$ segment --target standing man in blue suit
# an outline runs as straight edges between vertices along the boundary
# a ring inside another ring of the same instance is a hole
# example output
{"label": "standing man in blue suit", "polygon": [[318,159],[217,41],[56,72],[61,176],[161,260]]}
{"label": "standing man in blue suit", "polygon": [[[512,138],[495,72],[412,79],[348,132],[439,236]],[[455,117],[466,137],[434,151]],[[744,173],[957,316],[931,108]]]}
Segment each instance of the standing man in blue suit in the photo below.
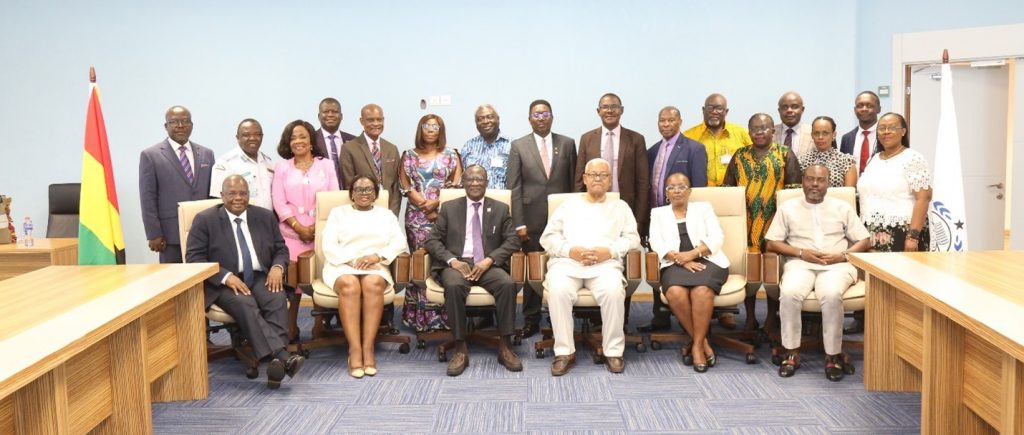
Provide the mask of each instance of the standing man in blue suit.
{"label": "standing man in blue suit", "polygon": [[142,151],[140,159],[139,188],[143,222],[149,249],[159,253],[159,263],[182,263],[178,223],[178,202],[205,199],[209,197],[212,169],[215,159],[213,151],[190,141],[193,125],[190,111],[182,106],[173,106],[166,111],[164,125],[168,138]]}
{"label": "standing man in blue suit", "polygon": [[880,108],[880,99],[873,91],[863,91],[855,98],[855,112],[858,122],[858,126],[842,136],[841,140],[840,151],[847,154],[853,155],[859,170],[858,174],[863,173],[867,162],[874,153],[876,141],[876,130]]}
{"label": "standing man in blue suit", "polygon": [[[691,182],[691,187],[707,187],[707,152],[704,145],[680,134],[681,118],[679,110],[672,106],[667,106],[659,111],[658,126],[662,139],[647,150],[651,182],[650,197],[650,209],[656,208],[667,204],[665,192],[665,181],[671,174],[681,173],[687,176]],[[653,315],[651,324],[639,327],[641,331],[646,332],[670,329],[670,311],[663,308],[658,289],[654,289],[652,309]],[[643,238],[647,238],[648,234],[642,234]]]}

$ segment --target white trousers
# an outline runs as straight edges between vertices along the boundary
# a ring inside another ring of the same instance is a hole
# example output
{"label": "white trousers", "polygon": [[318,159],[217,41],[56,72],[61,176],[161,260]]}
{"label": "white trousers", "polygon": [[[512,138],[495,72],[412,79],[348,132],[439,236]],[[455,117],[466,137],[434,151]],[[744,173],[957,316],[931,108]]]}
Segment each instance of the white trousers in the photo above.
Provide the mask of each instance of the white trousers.
{"label": "white trousers", "polygon": [[799,348],[801,340],[801,308],[804,301],[813,290],[821,308],[823,341],[825,353],[829,355],[840,354],[842,346],[843,322],[844,316],[842,295],[854,283],[856,272],[839,268],[824,270],[813,270],[804,268],[794,264],[795,267],[786,267],[780,285],[780,301],[779,310],[783,346],[788,349]]}
{"label": "white trousers", "polygon": [[574,325],[572,309],[578,297],[578,289],[589,288],[600,307],[602,322],[602,342],[603,354],[607,357],[622,357],[625,344],[623,329],[625,290],[621,271],[609,269],[592,278],[573,278],[561,270],[548,270],[546,281],[548,291],[547,302],[552,323],[553,337],[555,341],[553,349],[556,356],[575,354]]}

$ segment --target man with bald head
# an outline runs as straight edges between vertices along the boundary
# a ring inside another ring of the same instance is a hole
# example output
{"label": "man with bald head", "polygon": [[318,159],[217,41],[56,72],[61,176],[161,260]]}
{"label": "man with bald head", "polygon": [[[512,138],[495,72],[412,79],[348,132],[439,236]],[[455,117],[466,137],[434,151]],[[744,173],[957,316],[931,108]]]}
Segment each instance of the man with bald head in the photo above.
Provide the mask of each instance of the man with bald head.
{"label": "man with bald head", "polygon": [[798,93],[790,91],[782,95],[778,102],[778,110],[781,122],[775,126],[775,142],[789,147],[798,158],[803,151],[812,149],[813,145],[811,134],[811,125],[807,123],[801,123],[802,116],[805,110],[802,97]]}
{"label": "man with bald head", "polygon": [[214,153],[209,149],[190,141],[193,125],[190,111],[182,106],[173,106],[166,111],[164,127],[168,138],[142,151],[140,155],[139,178],[139,190],[144,228],[150,250],[159,253],[159,263],[182,263],[178,222],[178,202],[205,199],[209,197],[212,170],[215,160]]}
{"label": "man with bald head", "polygon": [[222,204],[197,213],[189,232],[186,257],[188,263],[218,263],[221,270],[203,283],[206,309],[215,303],[233,317],[251,347],[255,357],[269,362],[267,370],[268,388],[277,389],[285,374],[295,376],[304,361],[304,357],[288,353],[287,303],[283,282],[289,258],[289,253],[273,212],[261,207],[249,207],[249,186],[241,175],[231,175],[223,180],[220,193]]}
{"label": "man with bald head", "polygon": [[340,159],[341,172],[344,180],[354,180],[357,175],[366,175],[377,181],[381,189],[389,192],[389,208],[398,217],[401,205],[401,193],[399,181],[400,160],[398,150],[395,145],[381,137],[384,126],[384,114],[382,108],[375,104],[368,104],[362,108],[359,120],[363,128],[363,133],[351,140],[343,144]]}
{"label": "man with bald head", "polygon": [[716,186],[721,185],[725,175],[726,168],[734,153],[741,147],[751,144],[751,139],[746,129],[739,125],[727,122],[726,117],[729,111],[726,98],[722,94],[714,93],[707,97],[702,108],[703,122],[692,127],[684,132],[684,136],[701,143],[705,146],[708,159],[707,172],[708,186]]}
{"label": "man with bald head", "polygon": [[485,104],[478,107],[474,115],[476,128],[479,133],[476,137],[469,139],[463,146],[460,153],[462,158],[462,168],[468,168],[473,165],[479,165],[487,171],[490,189],[506,189],[506,169],[508,165],[511,146],[511,140],[500,133],[500,118],[494,107],[489,104]]}
{"label": "man with bald head", "polygon": [[340,169],[340,147],[346,142],[355,139],[354,135],[340,130],[340,125],[343,119],[342,109],[339,101],[332,97],[325,97],[318,106],[318,118],[320,126],[315,135],[315,146],[320,149],[321,155],[328,156],[333,162],[338,178],[339,186],[344,186]]}
{"label": "man with bald head", "polygon": [[250,204],[273,210],[271,195],[273,172],[273,164],[269,156],[260,150],[264,135],[260,123],[254,119],[248,118],[239,123],[235,137],[239,145],[217,159],[212,171],[210,197],[220,197],[221,183],[230,175],[240,175],[246,180],[250,187]]}

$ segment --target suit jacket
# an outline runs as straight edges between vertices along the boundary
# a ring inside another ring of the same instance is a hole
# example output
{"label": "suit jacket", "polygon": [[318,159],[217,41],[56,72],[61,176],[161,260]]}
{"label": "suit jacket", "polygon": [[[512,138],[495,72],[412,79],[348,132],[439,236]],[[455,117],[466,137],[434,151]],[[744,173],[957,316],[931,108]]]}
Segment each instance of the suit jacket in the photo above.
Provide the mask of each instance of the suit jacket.
{"label": "suit jacket", "polygon": [[[840,147],[840,152],[848,154],[853,155],[857,140],[857,134],[860,126],[854,128],[850,131],[844,134],[841,138]],[[874,154],[874,150],[870,149],[868,154],[873,155]],[[868,144],[872,147],[874,147],[874,144]],[[856,159],[859,156],[855,156]]]}
{"label": "suit jacket", "polygon": [[[790,148],[794,148],[794,154],[799,155],[814,147],[813,139],[811,135],[812,129],[811,125],[806,123],[800,123],[797,128],[794,129],[794,133],[799,134],[799,141]],[[784,144],[785,138],[785,132],[789,127],[782,123],[780,123],[775,126],[775,133],[774,142],[780,144]]]}
{"label": "suit jacket", "polygon": [[[194,219],[187,242],[186,262],[191,263],[214,262],[219,263],[220,269],[218,273],[205,280],[204,291],[207,308],[214,303],[219,295],[218,291],[228,288],[221,283],[229,272],[239,275],[238,248],[235,241],[236,226],[230,219],[222,204],[200,212]],[[267,273],[273,265],[280,265],[286,272],[289,260],[289,252],[279,228],[274,213],[261,207],[249,206],[247,210],[247,218],[246,223],[253,240],[249,241],[255,250],[254,267],[257,263]]]}
{"label": "suit jacket", "polygon": [[[660,182],[664,186],[664,180],[674,173],[682,173],[688,177],[692,187],[707,187],[707,166],[708,162],[706,149],[703,144],[688,138],[680,134],[673,146],[667,158]],[[651,185],[652,191],[657,185],[659,180],[654,179],[656,171],[654,167],[664,139],[655,142],[651,148],[647,150],[648,165],[651,176]],[[651,209],[664,205],[651,203]]]}
{"label": "suit jacket", "polygon": [[540,250],[539,238],[547,223],[548,194],[574,192],[574,176],[577,154],[574,140],[568,137],[552,133],[551,177],[547,177],[533,132],[512,142],[509,157],[506,179],[506,186],[511,190],[512,204],[512,218],[514,227],[526,225],[530,239],[527,249]]}
{"label": "suit jacket", "polygon": [[143,222],[147,240],[152,240],[164,236],[168,245],[180,245],[180,236],[178,226],[178,203],[209,198],[212,170],[215,160],[213,151],[192,141],[194,182],[189,183],[179,159],[177,150],[173,149],[168,138],[161,142],[143,150],[140,155],[139,191]]}
{"label": "suit jacket", "polygon": [[[647,156],[645,141],[642,135],[634,131],[621,127],[617,165],[618,185],[621,199],[627,203],[631,209],[637,222],[639,233],[645,235],[649,214],[650,167]],[[580,140],[577,162],[575,170],[575,182],[576,190],[582,192],[586,191],[586,187],[583,182],[583,175],[586,163],[595,158],[600,158],[603,145],[602,130],[600,127],[583,134]]]}
{"label": "suit jacket", "polygon": [[[364,174],[377,180],[376,169],[365,135],[360,134],[353,139],[344,143],[339,157],[342,177],[347,186],[357,175]],[[401,205],[399,174],[401,163],[397,146],[381,138],[377,138],[381,151],[381,171],[382,179],[378,180],[384,190],[389,191],[389,208],[398,217]]]}
{"label": "suit jacket", "polygon": [[[711,203],[695,201],[691,201],[688,205],[685,224],[690,242],[696,248],[703,242],[711,252],[707,259],[718,266],[728,269],[730,265],[729,259],[722,250],[724,235]],[[671,266],[672,262],[664,259],[664,254],[671,251],[678,251],[680,244],[680,238],[677,220],[670,204],[652,209],[650,236],[649,242],[652,250],[658,253],[660,261],[660,268]]]}
{"label": "suit jacket", "polygon": [[[467,234],[471,230],[467,221],[467,200],[465,196],[445,202],[442,206],[429,236],[424,245],[432,257],[431,272],[438,281],[442,270],[448,267],[447,262],[453,258],[457,259],[462,258]],[[493,266],[509,271],[509,259],[514,252],[520,249],[520,243],[513,225],[508,206],[500,201],[485,197],[481,206],[483,239],[485,255],[495,260]]]}
{"label": "suit jacket", "polygon": [[[315,137],[315,145],[325,158],[331,159],[329,147],[326,141],[324,140],[322,128],[316,130]],[[355,136],[339,129],[337,134],[341,137],[335,141],[338,148],[339,160],[340,163],[341,148],[343,144],[356,138]],[[345,184],[341,178],[340,165],[336,165],[335,169],[339,179],[339,186],[344,186]]]}

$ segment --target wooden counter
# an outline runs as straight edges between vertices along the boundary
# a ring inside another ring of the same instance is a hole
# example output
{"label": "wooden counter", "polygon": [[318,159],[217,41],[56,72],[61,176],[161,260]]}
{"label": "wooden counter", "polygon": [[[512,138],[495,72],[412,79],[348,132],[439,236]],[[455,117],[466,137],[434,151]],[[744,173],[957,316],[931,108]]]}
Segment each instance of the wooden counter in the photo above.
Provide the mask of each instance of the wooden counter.
{"label": "wooden counter", "polygon": [[36,239],[33,247],[25,247],[21,243],[0,245],[0,281],[5,279],[52,265],[78,265],[78,238],[63,238],[43,239]]}

